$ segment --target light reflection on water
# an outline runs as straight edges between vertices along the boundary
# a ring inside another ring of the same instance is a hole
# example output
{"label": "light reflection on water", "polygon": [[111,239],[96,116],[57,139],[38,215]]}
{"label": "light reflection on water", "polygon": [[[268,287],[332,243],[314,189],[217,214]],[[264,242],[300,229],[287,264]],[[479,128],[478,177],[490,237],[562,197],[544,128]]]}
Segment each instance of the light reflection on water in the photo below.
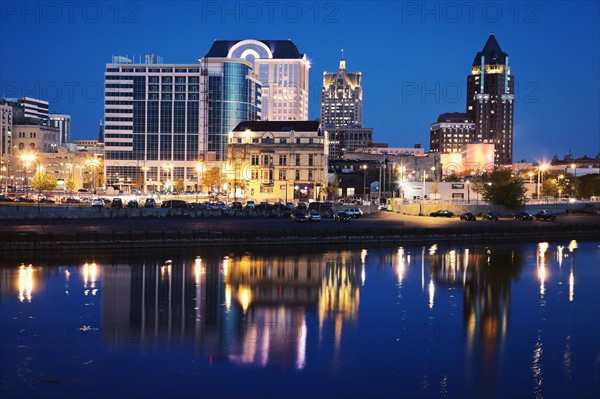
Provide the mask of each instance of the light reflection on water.
{"label": "light reflection on water", "polygon": [[[429,247],[368,248],[291,255],[281,254],[264,255],[248,253],[216,256],[205,250],[190,256],[171,254],[167,257],[118,262],[89,259],[81,265],[51,266],[40,264],[1,269],[0,301],[2,322],[2,393],[64,397],[90,391],[97,397],[110,395],[118,382],[143,378],[145,382],[134,394],[160,398],[171,382],[182,388],[178,396],[195,396],[193,381],[210,379],[204,387],[210,395],[238,396],[248,388],[226,383],[232,374],[241,380],[253,379],[254,395],[277,396],[278,390],[260,391],[261,384],[281,384],[289,397],[305,397],[315,392],[335,392],[334,397],[397,396],[399,389],[408,396],[443,397],[478,396],[523,396],[546,397],[598,393],[600,358],[598,243],[562,243],[487,247],[434,245]],[[361,386],[340,384],[340,380],[354,379],[361,375]],[[167,375],[160,371],[167,365],[179,371]],[[279,373],[256,374],[253,369],[273,370]],[[51,389],[43,381],[58,381]]]}

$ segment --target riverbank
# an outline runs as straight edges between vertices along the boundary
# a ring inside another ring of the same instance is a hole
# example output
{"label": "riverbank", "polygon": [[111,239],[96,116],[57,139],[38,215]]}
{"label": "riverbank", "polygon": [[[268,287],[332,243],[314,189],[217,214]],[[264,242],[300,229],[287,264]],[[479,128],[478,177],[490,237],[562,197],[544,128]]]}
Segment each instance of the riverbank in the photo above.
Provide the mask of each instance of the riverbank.
{"label": "riverbank", "polygon": [[534,241],[560,239],[600,239],[600,217],[585,215],[560,215],[556,221],[518,221],[506,219],[498,222],[481,221],[471,222],[461,221],[456,218],[438,218],[401,215],[390,212],[380,212],[348,223],[341,223],[325,220],[319,223],[294,223],[282,218],[257,218],[235,219],[227,218],[193,219],[186,218],[148,219],[25,220],[4,221],[0,229],[0,251],[19,251],[28,250],[45,251],[66,250],[148,248],[233,247],[279,246],[294,245],[326,245],[404,243]]}

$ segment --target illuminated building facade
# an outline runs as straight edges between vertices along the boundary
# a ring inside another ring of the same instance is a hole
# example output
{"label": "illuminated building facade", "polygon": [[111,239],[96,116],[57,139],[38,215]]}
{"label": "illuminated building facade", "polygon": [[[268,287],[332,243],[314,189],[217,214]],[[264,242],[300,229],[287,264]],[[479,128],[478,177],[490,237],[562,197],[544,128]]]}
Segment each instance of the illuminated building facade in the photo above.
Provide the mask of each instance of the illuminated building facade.
{"label": "illuminated building facade", "polygon": [[508,53],[503,52],[492,31],[482,51],[478,52],[472,64],[472,71],[467,80],[467,113],[475,125],[475,131],[478,140],[495,145],[496,159],[496,165],[512,165],[514,114],[514,78],[511,74]]}
{"label": "illuminated building facade", "polygon": [[236,193],[243,187],[247,198],[263,201],[273,201],[288,202],[294,199],[305,200],[311,199],[316,200],[324,199],[327,194],[328,175],[327,170],[328,138],[318,121],[305,121],[285,122],[279,121],[250,121],[240,123],[231,133],[229,138],[227,167],[227,181]]}
{"label": "illuminated building facade", "polygon": [[476,141],[494,145],[495,157],[494,162],[495,166],[512,164],[513,145],[514,107],[514,77],[510,74],[509,55],[502,51],[493,33],[491,33],[482,51],[478,52],[472,64],[472,71],[467,80],[467,108],[466,113],[445,113],[440,115],[436,123],[430,125],[430,151],[442,153],[460,153],[463,145]]}
{"label": "illuminated building facade", "polygon": [[333,73],[323,72],[323,82],[321,92],[321,122],[326,126],[331,125],[336,128],[345,127],[362,127],[363,117],[362,119],[363,110],[362,72],[347,72],[345,60],[341,59],[338,71]]}
{"label": "illuminated building facade", "polygon": [[290,40],[249,40],[215,40],[205,57],[222,60],[243,60],[249,63],[254,74],[258,79],[262,87],[261,100],[261,119],[272,121],[297,121],[308,120],[309,88],[309,75],[310,63],[307,59],[306,55],[299,52],[296,45]]}

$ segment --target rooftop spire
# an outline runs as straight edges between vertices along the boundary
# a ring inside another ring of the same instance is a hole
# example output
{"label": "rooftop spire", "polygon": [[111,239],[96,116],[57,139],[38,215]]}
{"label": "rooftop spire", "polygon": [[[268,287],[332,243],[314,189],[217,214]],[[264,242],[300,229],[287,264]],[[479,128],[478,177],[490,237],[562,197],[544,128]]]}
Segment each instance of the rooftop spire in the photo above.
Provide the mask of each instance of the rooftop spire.
{"label": "rooftop spire", "polygon": [[503,52],[498,42],[495,37],[494,32],[491,32],[482,50],[478,52],[473,63],[473,66],[480,65],[481,63],[481,57],[484,56],[484,60],[485,64],[506,64],[506,59],[507,53]]}
{"label": "rooftop spire", "polygon": [[98,139],[98,143],[104,143],[104,137],[102,124],[102,120],[100,120],[99,130]]}
{"label": "rooftop spire", "polygon": [[341,56],[340,65],[340,69],[346,69],[344,55],[344,51],[345,50],[341,49]]}

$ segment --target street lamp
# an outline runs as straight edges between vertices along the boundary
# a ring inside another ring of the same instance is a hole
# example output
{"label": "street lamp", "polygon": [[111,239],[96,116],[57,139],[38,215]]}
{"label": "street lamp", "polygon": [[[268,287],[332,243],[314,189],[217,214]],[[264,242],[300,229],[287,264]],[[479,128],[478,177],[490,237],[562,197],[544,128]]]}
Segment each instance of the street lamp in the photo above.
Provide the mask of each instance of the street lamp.
{"label": "street lamp", "polygon": [[368,166],[365,164],[364,164],[360,166],[364,171],[363,189],[363,197],[367,198],[366,197],[366,175]]}
{"label": "street lamp", "polygon": [[150,167],[144,166],[140,169],[142,169],[144,175],[143,176],[143,193],[146,194],[147,192],[147,173]]}
{"label": "street lamp", "polygon": [[558,199],[560,200],[562,193],[562,189],[561,182],[564,178],[564,176],[563,174],[559,174],[557,182],[558,182]]}
{"label": "street lamp", "polygon": [[36,155],[32,152],[28,152],[30,153],[24,153],[20,155],[20,157],[25,166],[24,173],[24,181],[25,193],[25,197],[28,197],[27,173],[29,165],[35,161]]}
{"label": "street lamp", "polygon": [[573,197],[576,198],[577,198],[576,194],[577,180],[577,173],[576,164],[574,163],[573,162],[570,166],[573,171],[574,175],[573,193]]}
{"label": "street lamp", "polygon": [[470,203],[470,181],[468,180],[466,181],[467,187],[467,191],[468,201],[466,202]]}
{"label": "street lamp", "polygon": [[203,169],[204,167],[202,162],[197,162],[196,165],[196,169],[197,173],[196,175],[197,179],[196,192],[196,203],[198,203],[198,196],[200,188],[200,175],[203,171]]}
{"label": "street lamp", "polygon": [[168,178],[169,176],[169,183],[170,183],[168,187],[172,190],[172,178],[173,164],[168,163],[161,166],[167,173]]}
{"label": "street lamp", "polygon": [[544,190],[542,190],[543,182],[543,172],[546,170],[547,166],[546,164],[542,164],[538,166],[538,175],[537,190],[537,194],[538,204],[540,201],[540,192]]}

